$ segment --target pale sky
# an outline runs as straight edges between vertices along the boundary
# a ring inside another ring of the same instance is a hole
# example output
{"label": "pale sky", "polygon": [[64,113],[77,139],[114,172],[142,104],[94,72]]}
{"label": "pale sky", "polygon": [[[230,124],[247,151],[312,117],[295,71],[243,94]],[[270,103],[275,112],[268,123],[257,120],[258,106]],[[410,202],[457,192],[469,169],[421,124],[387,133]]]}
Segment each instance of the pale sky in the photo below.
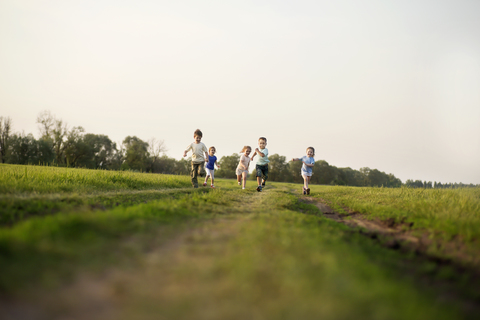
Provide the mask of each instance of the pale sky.
{"label": "pale sky", "polygon": [[0,116],[12,118],[14,131],[39,135],[35,118],[41,111],[48,110],[71,126],[83,126],[88,133],[105,134],[118,144],[128,135],[147,140],[154,137],[165,141],[168,156],[180,159],[185,148],[193,139],[193,131],[199,127],[204,133],[203,143],[216,146],[218,158],[238,152],[245,144],[256,148],[258,136],[267,136],[270,155],[277,153],[290,158],[303,156],[308,145],[316,148],[316,160],[326,160],[331,166],[356,168],[369,167],[393,174],[404,182],[408,179],[445,182],[480,183],[480,0],[306,1],[247,1],[118,1],[78,1],[0,0]]}

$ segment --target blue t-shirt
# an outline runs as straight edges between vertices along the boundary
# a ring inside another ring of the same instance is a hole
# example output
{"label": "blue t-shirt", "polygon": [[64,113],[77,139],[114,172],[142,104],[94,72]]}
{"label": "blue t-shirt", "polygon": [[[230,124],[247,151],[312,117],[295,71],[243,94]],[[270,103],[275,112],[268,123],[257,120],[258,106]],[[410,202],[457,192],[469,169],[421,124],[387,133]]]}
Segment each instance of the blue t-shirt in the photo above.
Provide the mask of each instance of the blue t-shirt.
{"label": "blue t-shirt", "polygon": [[214,170],[214,165],[217,160],[217,157],[215,156],[210,156],[209,154],[208,158],[208,162],[206,166],[206,168],[211,169],[209,170]]}
{"label": "blue t-shirt", "polygon": [[308,174],[311,174],[313,168],[305,165],[305,163],[310,164],[315,164],[315,161],[313,157],[303,156],[304,157],[300,158],[304,163],[303,163],[301,171]]}

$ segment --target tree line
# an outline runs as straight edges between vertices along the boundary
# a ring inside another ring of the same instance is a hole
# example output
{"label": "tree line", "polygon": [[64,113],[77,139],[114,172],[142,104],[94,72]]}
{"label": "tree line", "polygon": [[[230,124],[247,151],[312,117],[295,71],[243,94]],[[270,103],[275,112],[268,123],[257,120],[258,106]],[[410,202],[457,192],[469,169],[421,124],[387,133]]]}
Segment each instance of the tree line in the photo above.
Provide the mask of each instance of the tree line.
{"label": "tree line", "polygon": [[[7,117],[0,117],[0,157],[2,163],[42,165],[111,170],[129,170],[143,172],[184,175],[188,175],[190,171],[190,159],[176,160],[165,155],[166,149],[164,141],[153,138],[145,141],[135,136],[127,136],[119,146],[106,135],[88,133],[80,126],[69,128],[65,122],[57,118],[48,111],[43,111],[38,115],[36,120],[39,130],[40,136],[37,140],[32,134],[13,132],[11,119]],[[315,184],[332,185],[384,187],[441,188],[474,187],[479,185],[472,185],[419,181],[408,180],[404,183],[393,175],[366,167],[359,170],[349,168],[338,168],[323,160],[318,160],[315,164],[311,183]],[[289,161],[283,156],[275,154],[269,156],[269,181],[303,183],[303,179],[300,174],[302,163]],[[230,156],[224,156],[219,160],[220,168],[215,173],[217,177],[226,178],[235,178],[235,170],[241,157],[238,153]],[[250,179],[255,179],[253,174]]]}

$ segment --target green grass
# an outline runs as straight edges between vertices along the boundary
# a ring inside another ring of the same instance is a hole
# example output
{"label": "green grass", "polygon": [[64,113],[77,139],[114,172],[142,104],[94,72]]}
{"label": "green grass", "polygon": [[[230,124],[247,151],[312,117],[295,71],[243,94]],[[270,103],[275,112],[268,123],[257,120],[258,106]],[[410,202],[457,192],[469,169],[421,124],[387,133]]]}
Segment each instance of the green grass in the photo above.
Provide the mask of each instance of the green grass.
{"label": "green grass", "polygon": [[480,250],[480,188],[446,189],[424,189],[402,188],[397,189],[383,188],[330,187],[323,186],[313,186],[314,197],[325,199],[339,210],[343,207],[347,207],[352,210],[363,214],[372,219],[378,218],[382,220],[393,219],[398,223],[403,223],[419,235],[426,233],[433,242],[431,246],[432,251],[446,243],[453,240],[462,245],[470,255],[476,255],[471,259],[475,263],[479,263],[477,254]]}
{"label": "green grass", "polygon": [[[92,209],[96,210],[114,207],[119,205],[128,206],[164,197],[175,197],[175,189],[191,187],[188,177],[180,176],[136,173],[131,172],[78,169],[51,167],[25,166],[17,165],[0,165],[0,225],[11,225],[25,219],[35,216],[56,213],[61,211],[82,210]],[[185,192],[191,192],[190,188]]]}
{"label": "green grass", "polygon": [[321,197],[338,205],[346,206],[355,211],[367,214],[372,217],[383,219],[393,218],[398,222],[412,222],[415,229],[426,229],[432,231],[437,231],[448,240],[460,235],[468,242],[480,238],[480,188],[448,189],[424,189],[402,188],[397,189],[383,188],[328,187],[324,187],[318,191]]}
{"label": "green grass", "polygon": [[[474,318],[470,309],[463,308],[463,302],[478,299],[467,275],[457,274],[448,267],[383,247],[378,243],[324,217],[315,206],[302,203],[292,190],[301,189],[298,185],[269,183],[265,191],[258,194],[252,181],[247,181],[247,190],[240,190],[234,180],[216,179],[217,189],[191,189],[188,177],[109,172],[105,171],[0,165],[0,191],[0,200],[11,205],[0,212],[0,221],[11,221],[0,226],[0,296],[10,297],[36,305],[48,319],[55,312],[67,312],[68,308],[62,304],[69,294],[82,301],[74,290],[65,292],[65,287],[74,286],[79,275],[92,279],[96,286],[107,286],[109,291],[122,293],[110,296],[108,303],[121,310],[111,319],[149,319],[153,314],[176,319],[315,319],[451,319]],[[478,193],[440,193],[426,201],[425,194],[416,191],[312,186],[312,197],[320,198],[383,218],[409,219],[411,210],[417,214],[423,207],[436,208],[436,202],[447,203],[453,198],[468,211],[474,209]],[[47,291],[55,306],[42,307],[42,292]],[[422,282],[426,278],[442,285],[431,288]],[[425,225],[425,230],[436,230],[443,224]],[[476,218],[475,212],[463,215],[474,222]],[[109,274],[117,274],[119,278],[110,284]],[[415,221],[420,229],[422,219],[420,215]]]}
{"label": "green grass", "polygon": [[0,164],[0,194],[10,195],[33,194],[66,193],[90,194],[98,192],[130,190],[141,190],[167,188],[178,188],[190,186],[190,179],[185,176],[180,176],[136,173],[125,171],[113,171],[47,167]]}

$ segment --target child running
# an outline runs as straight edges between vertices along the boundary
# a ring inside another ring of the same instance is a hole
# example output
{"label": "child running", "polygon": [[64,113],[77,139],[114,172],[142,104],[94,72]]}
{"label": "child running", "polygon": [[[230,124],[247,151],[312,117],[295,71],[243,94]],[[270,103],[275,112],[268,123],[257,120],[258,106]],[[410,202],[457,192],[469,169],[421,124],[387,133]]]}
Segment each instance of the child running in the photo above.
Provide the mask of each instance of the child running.
{"label": "child running", "polygon": [[206,176],[205,180],[203,184],[204,187],[207,186],[207,182],[209,178],[210,176],[211,178],[211,188],[215,188],[214,183],[214,172],[215,170],[214,165],[216,165],[218,169],[220,167],[217,162],[217,157],[215,156],[216,150],[214,146],[209,147],[209,152],[208,159],[204,160],[207,162],[206,167]]}
{"label": "child running", "polygon": [[183,157],[186,157],[188,152],[192,150],[191,176],[192,184],[194,188],[198,188],[198,184],[197,177],[199,176],[203,177],[205,173],[204,164],[205,166],[205,159],[208,158],[208,150],[204,143],[200,142],[203,136],[203,134],[198,128],[194,133],[194,142],[188,145],[184,153]]}
{"label": "child running", "polygon": [[268,150],[266,147],[267,143],[267,139],[264,137],[259,137],[258,144],[259,148],[255,148],[255,152],[252,156],[251,161],[258,153],[259,158],[256,164],[256,174],[258,186],[256,189],[259,193],[265,186],[265,184],[268,177],[268,165],[269,161],[268,156]]}
{"label": "child running", "polygon": [[[250,161],[249,155],[251,152],[251,147],[249,146],[244,146],[242,150],[241,151],[242,155],[240,159],[239,163],[236,169],[237,180],[239,185],[242,185],[242,189],[245,189],[248,172],[248,169]],[[243,185],[241,182],[243,179]]]}
{"label": "child running", "polygon": [[308,147],[306,150],[306,155],[301,158],[293,158],[292,161],[302,161],[303,163],[301,171],[301,174],[304,180],[303,194],[305,195],[305,194],[309,195],[310,193],[309,183],[312,175],[312,168],[314,167],[315,161],[314,159],[315,151],[313,147]]}

